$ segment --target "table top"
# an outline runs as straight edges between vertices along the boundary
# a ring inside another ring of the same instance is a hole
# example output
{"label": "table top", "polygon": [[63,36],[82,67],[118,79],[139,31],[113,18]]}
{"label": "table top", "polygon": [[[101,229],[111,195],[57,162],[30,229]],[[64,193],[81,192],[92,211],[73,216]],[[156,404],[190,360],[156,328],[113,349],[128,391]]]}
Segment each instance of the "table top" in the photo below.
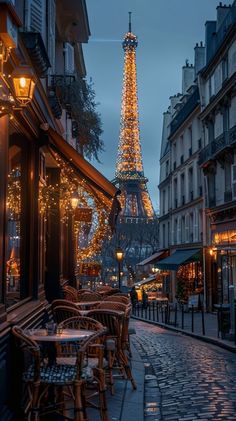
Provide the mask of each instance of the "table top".
{"label": "table top", "polygon": [[29,329],[31,330],[26,330],[25,333],[33,340],[37,342],[66,342],[79,341],[84,339],[87,337],[92,336],[95,332],[95,331],[80,329],[82,330],[76,329],[62,329],[61,333],[54,333],[49,335],[46,329]]}

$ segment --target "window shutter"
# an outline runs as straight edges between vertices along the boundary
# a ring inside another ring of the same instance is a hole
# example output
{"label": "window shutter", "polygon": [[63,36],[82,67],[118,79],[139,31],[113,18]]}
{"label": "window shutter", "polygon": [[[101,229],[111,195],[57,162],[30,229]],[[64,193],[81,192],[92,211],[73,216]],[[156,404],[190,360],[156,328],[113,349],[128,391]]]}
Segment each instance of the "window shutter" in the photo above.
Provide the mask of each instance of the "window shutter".
{"label": "window shutter", "polygon": [[232,198],[235,199],[236,199],[236,164],[233,164],[232,167]]}
{"label": "window shutter", "polygon": [[65,72],[69,74],[73,74],[74,72],[74,49],[72,45],[68,43],[66,43],[65,46]]}
{"label": "window shutter", "polygon": [[48,34],[48,54],[51,66],[50,70],[49,68],[51,74],[55,74],[55,27],[56,15],[55,0],[48,0],[48,26],[47,30]]}
{"label": "window shutter", "polygon": [[30,0],[29,3],[29,30],[33,32],[39,32],[43,37],[43,31],[44,19],[43,12],[45,8],[44,0]]}

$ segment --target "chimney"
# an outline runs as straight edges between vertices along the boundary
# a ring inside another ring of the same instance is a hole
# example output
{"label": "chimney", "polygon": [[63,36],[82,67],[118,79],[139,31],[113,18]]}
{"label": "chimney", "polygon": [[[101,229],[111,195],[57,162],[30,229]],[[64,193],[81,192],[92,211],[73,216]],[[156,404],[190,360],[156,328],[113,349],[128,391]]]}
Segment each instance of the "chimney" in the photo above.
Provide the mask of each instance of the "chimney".
{"label": "chimney", "polygon": [[185,66],[182,67],[182,93],[185,94],[190,86],[193,85],[195,77],[195,70],[192,64],[189,64],[188,60],[186,60],[186,62]]}
{"label": "chimney", "polygon": [[206,21],[205,26],[205,38],[206,56],[206,64],[207,64],[213,55],[215,50],[215,44],[216,26],[216,21]]}
{"label": "chimney", "polygon": [[195,77],[196,80],[197,75],[201,69],[205,66],[205,47],[201,41],[199,46],[199,44],[197,43],[194,49],[194,54],[195,52],[194,59]]}
{"label": "chimney", "polygon": [[217,11],[217,20],[216,31],[218,31],[225,18],[228,13],[228,12],[231,7],[231,5],[227,6],[228,5],[223,5],[222,2],[220,2],[216,9]]}

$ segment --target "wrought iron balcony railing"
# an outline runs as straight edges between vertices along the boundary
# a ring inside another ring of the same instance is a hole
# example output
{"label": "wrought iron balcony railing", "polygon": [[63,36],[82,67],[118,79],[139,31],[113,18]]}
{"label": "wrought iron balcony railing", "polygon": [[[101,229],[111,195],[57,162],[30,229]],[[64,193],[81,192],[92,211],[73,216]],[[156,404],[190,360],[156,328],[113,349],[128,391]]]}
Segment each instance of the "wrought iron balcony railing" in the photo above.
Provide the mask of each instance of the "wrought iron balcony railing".
{"label": "wrought iron balcony railing", "polygon": [[231,130],[226,131],[219,136],[211,142],[204,148],[202,150],[199,155],[199,165],[201,165],[205,164],[209,161],[215,159],[217,155],[225,149],[229,147],[233,146],[234,143],[236,143],[236,125],[229,129]]}

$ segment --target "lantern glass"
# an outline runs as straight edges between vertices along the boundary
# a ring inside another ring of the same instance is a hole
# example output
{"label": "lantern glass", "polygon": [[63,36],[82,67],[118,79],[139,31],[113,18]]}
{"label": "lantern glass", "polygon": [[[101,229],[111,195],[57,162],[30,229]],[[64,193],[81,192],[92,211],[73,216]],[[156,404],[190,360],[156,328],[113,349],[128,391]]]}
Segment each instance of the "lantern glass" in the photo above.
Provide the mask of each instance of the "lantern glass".
{"label": "lantern glass", "polygon": [[23,106],[27,104],[32,100],[34,92],[35,86],[35,81],[31,69],[27,67],[21,67],[23,68],[16,69],[12,74],[12,78],[15,92],[15,96],[18,102]]}
{"label": "lantern glass", "polygon": [[123,260],[124,256],[124,252],[123,251],[120,247],[116,249],[115,254],[116,258],[118,262]]}

